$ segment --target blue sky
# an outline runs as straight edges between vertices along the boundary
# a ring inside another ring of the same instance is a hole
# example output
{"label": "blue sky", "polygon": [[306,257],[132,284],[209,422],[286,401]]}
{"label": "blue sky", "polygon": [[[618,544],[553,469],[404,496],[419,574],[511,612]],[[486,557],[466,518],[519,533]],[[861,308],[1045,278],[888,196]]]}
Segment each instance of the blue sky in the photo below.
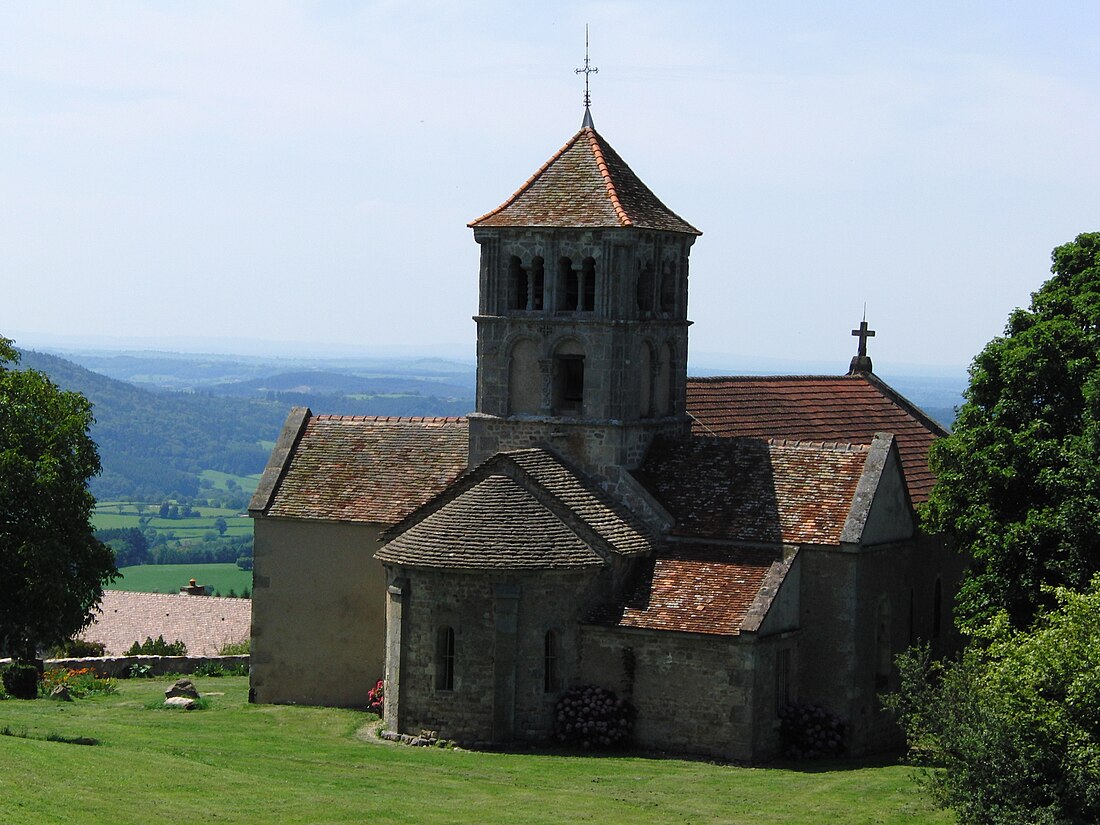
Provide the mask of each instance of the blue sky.
{"label": "blue sky", "polygon": [[704,232],[693,250],[690,289],[692,361],[735,369],[750,356],[846,367],[865,302],[876,366],[964,366],[1049,274],[1050,248],[1099,227],[1100,3],[563,2],[73,3],[0,3],[0,332],[25,346],[101,343],[282,353],[431,350],[473,356],[478,251],[466,223],[499,204],[572,135],[580,124],[584,25],[591,28],[593,113],[598,130],[666,203]]}

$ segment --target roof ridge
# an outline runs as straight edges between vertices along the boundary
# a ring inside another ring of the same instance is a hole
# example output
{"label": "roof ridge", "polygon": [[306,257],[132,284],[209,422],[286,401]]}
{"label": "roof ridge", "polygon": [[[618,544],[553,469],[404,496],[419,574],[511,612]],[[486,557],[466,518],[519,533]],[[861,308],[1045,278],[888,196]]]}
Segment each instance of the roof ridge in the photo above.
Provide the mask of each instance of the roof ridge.
{"label": "roof ridge", "polygon": [[770,382],[799,379],[832,380],[840,381],[858,379],[864,376],[857,374],[794,374],[780,375],[770,374],[766,375],[736,374],[729,375],[703,376],[688,376],[686,380],[690,382],[707,383],[726,381],[765,381]]}
{"label": "roof ridge", "polygon": [[609,169],[602,147],[599,142],[599,136],[595,129],[590,127],[583,127],[581,131],[587,133],[589,147],[592,152],[608,193],[609,199],[623,226],[633,226],[634,222],[630,218],[623,207]]}
{"label": "roof ridge", "polygon": [[809,449],[807,448],[840,452],[867,452],[870,448],[870,444],[860,444],[849,442],[816,440],[810,439],[792,439],[778,437],[766,439],[770,446],[798,448]]}
{"label": "roof ridge", "polygon": [[558,160],[566,151],[572,147],[588,127],[582,127],[549,159],[534,173],[507,199],[497,207],[472,221],[466,225],[472,227],[501,212],[513,203],[544,174],[546,170]]}
{"label": "roof ridge", "polygon": [[426,424],[449,423],[461,423],[469,420],[464,416],[398,416],[364,415],[319,414],[311,416],[313,420],[336,421],[386,423],[421,423]]}

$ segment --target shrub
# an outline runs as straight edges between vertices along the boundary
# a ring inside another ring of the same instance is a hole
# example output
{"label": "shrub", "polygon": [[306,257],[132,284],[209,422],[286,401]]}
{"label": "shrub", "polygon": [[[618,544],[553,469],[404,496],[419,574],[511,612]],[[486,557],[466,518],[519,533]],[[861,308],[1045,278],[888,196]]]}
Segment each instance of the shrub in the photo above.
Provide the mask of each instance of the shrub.
{"label": "shrub", "polygon": [[240,655],[246,655],[250,653],[250,638],[240,642],[223,644],[219,651],[219,655],[225,656]]}
{"label": "shrub", "polygon": [[384,711],[384,681],[379,679],[374,688],[369,691],[368,696],[368,710],[376,714],[381,717]]}
{"label": "shrub", "polygon": [[126,678],[152,678],[153,675],[151,666],[143,663],[133,663],[127,669],[126,674]]}
{"label": "shrub", "polygon": [[55,647],[50,650],[50,658],[71,658],[102,657],[106,655],[106,649],[104,643],[77,639],[69,639],[64,643]]}
{"label": "shrub", "polygon": [[166,642],[162,634],[155,640],[148,636],[144,642],[134,642],[125,652],[125,656],[144,655],[184,656],[187,651],[185,643],[178,640],[171,643]]}
{"label": "shrub", "polygon": [[35,699],[38,695],[39,670],[35,664],[24,662],[14,662],[3,671],[2,680],[5,690],[11,697],[21,699]]}
{"label": "shrub", "polygon": [[194,675],[208,677],[221,677],[226,675],[226,671],[219,662],[203,662],[194,668]]}
{"label": "shrub", "polygon": [[782,706],[779,711],[782,756],[789,759],[809,759],[840,756],[845,750],[846,725],[840,717],[831,713],[818,704],[806,704],[791,703]]}
{"label": "shrub", "polygon": [[586,748],[604,748],[621,746],[628,742],[632,733],[636,710],[628,701],[618,698],[614,692],[598,686],[581,686],[568,691],[557,701],[553,735],[560,742]]}

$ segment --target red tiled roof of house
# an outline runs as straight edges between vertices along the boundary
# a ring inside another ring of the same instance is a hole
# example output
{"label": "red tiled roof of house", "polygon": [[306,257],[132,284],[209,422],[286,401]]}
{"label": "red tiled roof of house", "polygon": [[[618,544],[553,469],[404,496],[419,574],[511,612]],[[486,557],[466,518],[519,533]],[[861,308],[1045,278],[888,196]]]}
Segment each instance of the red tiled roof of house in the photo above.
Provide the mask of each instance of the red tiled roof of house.
{"label": "red tiled roof of house", "polygon": [[307,415],[300,435],[290,449],[266,506],[261,511],[264,516],[394,524],[444,489],[465,471],[468,457],[468,426],[466,419]]}
{"label": "red tiled roof of house", "polygon": [[93,623],[79,634],[80,638],[105,644],[108,655],[121,656],[134,643],[163,636],[166,642],[181,641],[185,643],[188,655],[216,656],[224,645],[240,643],[249,639],[251,623],[251,603],[249,599],[212,597],[182,594],[159,594],[106,590],[99,609],[93,613]]}
{"label": "red tiled roof of house", "polygon": [[589,618],[597,623],[644,629],[727,635],[740,634],[747,612],[757,596],[776,557],[772,550],[675,544],[668,553],[648,558],[637,582],[626,594],[621,604],[600,608]]}
{"label": "red tiled roof of house", "polygon": [[935,480],[928,466],[928,450],[936,439],[947,433],[942,427],[872,374],[854,374],[842,376],[739,377],[690,378],[687,387],[687,410],[694,420],[693,430],[696,434],[730,437],[742,436],[862,444],[870,443],[876,432],[892,433],[896,438],[911,499],[915,504],[926,500]]}
{"label": "red tiled roof of house", "polygon": [[694,538],[746,542],[838,545],[869,453],[864,446],[694,436],[687,440],[657,439],[642,466],[634,474],[676,519],[671,534]]}
{"label": "red tiled roof of house", "polygon": [[701,233],[665,206],[593,128],[583,127],[515,193],[499,207],[470,223],[470,227],[634,227],[695,234]]}

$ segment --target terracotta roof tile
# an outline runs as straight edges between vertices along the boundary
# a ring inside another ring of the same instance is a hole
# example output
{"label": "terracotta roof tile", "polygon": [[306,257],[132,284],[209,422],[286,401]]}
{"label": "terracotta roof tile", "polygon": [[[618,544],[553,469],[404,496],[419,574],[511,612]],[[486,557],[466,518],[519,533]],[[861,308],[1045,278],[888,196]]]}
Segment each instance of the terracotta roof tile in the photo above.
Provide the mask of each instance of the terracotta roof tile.
{"label": "terracotta roof tile", "polygon": [[289,457],[287,467],[264,514],[275,517],[395,524],[458,478],[465,469],[468,455],[468,425],[464,418],[406,418],[317,415],[310,418]]}
{"label": "terracotta roof tile", "polygon": [[666,207],[637,176],[606,141],[593,128],[583,127],[515,193],[498,208],[471,222],[471,227],[634,227],[695,234],[701,233]]}
{"label": "terracotta roof tile", "polygon": [[105,643],[108,655],[121,656],[135,641],[142,642],[148,637],[155,639],[162,635],[167,642],[183,641],[189,655],[216,655],[225,644],[243,642],[249,638],[251,623],[251,601],[243,598],[225,598],[176,594],[158,594],[107,590],[90,626],[79,634],[81,639]]}
{"label": "terracotta roof tile", "polygon": [[525,569],[573,567],[604,564],[606,555],[635,555],[652,551],[656,540],[628,509],[615,502],[592,480],[548,450],[534,448],[495,455],[390,531],[392,536],[375,555],[384,562],[425,567]]}
{"label": "terracotta roof tile", "polygon": [[644,464],[634,473],[676,519],[673,535],[742,542],[838,544],[867,458],[867,448],[830,444],[694,436],[687,440],[660,440],[654,443]]}
{"label": "terracotta roof tile", "polygon": [[687,389],[687,408],[694,420],[693,431],[700,435],[741,436],[868,444],[877,432],[891,433],[896,437],[903,469],[913,503],[926,501],[935,479],[928,467],[928,451],[932,443],[947,431],[873,375],[857,374],[840,376],[749,377],[689,378]]}
{"label": "terracotta roof tile", "polygon": [[739,634],[747,612],[753,603],[776,556],[775,551],[743,548],[724,548],[676,544],[668,552],[646,560],[636,584],[628,590],[620,604],[600,608],[589,619],[594,622],[624,627],[725,635]]}

